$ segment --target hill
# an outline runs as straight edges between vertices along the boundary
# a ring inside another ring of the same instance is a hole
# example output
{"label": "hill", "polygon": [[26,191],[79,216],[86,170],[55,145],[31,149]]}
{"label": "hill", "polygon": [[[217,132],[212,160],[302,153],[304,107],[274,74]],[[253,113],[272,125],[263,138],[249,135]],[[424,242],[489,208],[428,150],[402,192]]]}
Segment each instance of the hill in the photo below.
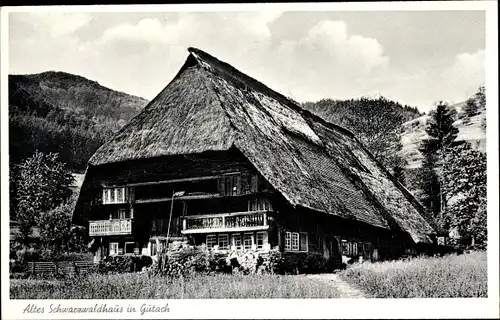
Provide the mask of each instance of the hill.
{"label": "hill", "polygon": [[72,170],[83,172],[87,161],[97,148],[115,132],[134,116],[149,102],[142,98],[106,88],[98,83],[80,76],[62,72],[49,71],[37,74],[21,75],[9,75],[9,129],[10,137],[9,142],[10,162],[14,164],[29,156],[37,149],[43,152],[59,152],[61,160],[65,161]]}
{"label": "hill", "polygon": [[417,108],[406,105],[381,97],[363,97],[358,99],[340,100],[323,99],[317,102],[310,102],[303,104],[304,108],[309,110],[328,121],[346,128],[353,132],[364,144],[378,160],[392,172],[400,181],[404,180],[402,171],[405,166],[404,160],[398,153],[401,147],[399,134],[401,126],[405,122],[421,116]]}
{"label": "hill", "polygon": [[[408,162],[407,169],[415,169],[419,167],[423,158],[419,150],[421,142],[428,137],[425,128],[430,115],[423,115],[419,117],[403,123],[401,130],[401,142],[403,146],[400,152],[401,156]],[[478,110],[478,114],[472,117],[467,117],[463,112],[463,108],[466,102],[461,102],[449,106],[455,110],[457,115],[457,120],[453,123],[459,130],[456,140],[469,142],[472,146],[482,151],[486,151],[486,132],[485,128],[486,116],[486,110],[483,108]]]}

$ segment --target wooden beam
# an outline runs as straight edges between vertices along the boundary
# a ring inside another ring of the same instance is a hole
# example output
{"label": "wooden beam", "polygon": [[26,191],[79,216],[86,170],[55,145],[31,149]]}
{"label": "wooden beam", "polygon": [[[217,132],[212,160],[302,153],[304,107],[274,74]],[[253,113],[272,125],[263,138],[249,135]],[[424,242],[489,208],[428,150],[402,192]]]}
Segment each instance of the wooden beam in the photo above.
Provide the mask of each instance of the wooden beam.
{"label": "wooden beam", "polygon": [[174,179],[155,181],[146,182],[128,183],[124,185],[111,185],[103,184],[103,187],[117,187],[126,186],[128,187],[145,186],[163,184],[167,184],[183,182],[193,182],[207,180],[211,180],[220,178],[232,175],[237,175],[242,173],[253,172],[250,170],[246,170],[242,171],[230,172],[226,173],[217,175],[197,177],[184,178]]}
{"label": "wooden beam", "polygon": [[256,231],[265,230],[269,229],[269,226],[254,226],[252,227],[247,227],[225,228],[214,228],[200,229],[196,229],[182,230],[181,233],[184,234],[193,234],[212,233],[233,232],[237,232]]}
{"label": "wooden beam", "polygon": [[246,211],[242,212],[224,213],[215,214],[195,215],[188,215],[183,218],[185,219],[190,219],[209,218],[214,218],[232,216],[249,215],[262,213],[266,213],[269,211],[263,210],[259,211]]}
{"label": "wooden beam", "polygon": [[[174,200],[193,200],[214,199],[218,199],[232,197],[236,197],[253,196],[262,194],[273,193],[270,191],[262,191],[262,192],[243,194],[228,196],[223,196],[219,194],[210,194],[188,195],[176,197],[175,196]],[[168,202],[172,201],[172,197],[163,197],[165,198],[142,199],[136,199],[135,204],[153,203],[164,202]]]}

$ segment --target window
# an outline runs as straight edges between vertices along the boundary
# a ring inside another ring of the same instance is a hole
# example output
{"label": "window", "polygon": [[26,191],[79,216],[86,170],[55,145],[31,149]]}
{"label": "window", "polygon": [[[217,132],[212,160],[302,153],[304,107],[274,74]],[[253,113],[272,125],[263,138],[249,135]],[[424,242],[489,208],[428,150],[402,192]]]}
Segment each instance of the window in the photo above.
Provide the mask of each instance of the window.
{"label": "window", "polygon": [[285,235],[285,250],[291,250],[291,232],[286,232]]}
{"label": "window", "polygon": [[285,250],[290,251],[308,251],[308,234],[304,232],[285,232]]}
{"label": "window", "polygon": [[291,246],[291,250],[294,251],[299,251],[299,234],[296,232],[292,232]]}
{"label": "window", "polygon": [[344,240],[342,240],[342,255],[349,256],[357,256],[359,252],[359,250],[362,250],[362,245],[358,246],[358,243],[356,242]]}
{"label": "window", "polygon": [[125,203],[125,187],[120,187],[118,188],[107,188],[103,189],[103,204],[121,203]]}
{"label": "window", "polygon": [[248,201],[248,211],[270,211],[272,210],[272,206],[270,200],[266,198],[255,198],[257,199],[252,199]]}
{"label": "window", "polygon": [[124,192],[123,188],[118,188],[116,189],[115,190],[115,202],[122,203],[124,202]]}
{"label": "window", "polygon": [[110,245],[109,254],[112,255],[117,255],[119,252],[118,243],[116,242],[111,242]]}
{"label": "window", "polygon": [[257,232],[256,235],[256,249],[261,250],[259,249],[264,249],[264,248],[267,244],[267,232]]}
{"label": "window", "polygon": [[128,254],[133,254],[135,249],[135,243],[133,242],[126,242],[125,245],[125,253]]}
{"label": "window", "polygon": [[118,210],[113,211],[111,215],[112,219],[124,219],[129,218],[128,211],[127,213],[127,209],[123,208],[116,209]]}
{"label": "window", "polygon": [[304,232],[300,233],[299,232],[300,238],[299,251],[308,251],[308,234]]}
{"label": "window", "polygon": [[228,250],[229,248],[229,242],[228,238],[229,238],[227,234],[223,234],[218,236],[218,245],[220,250]]}
{"label": "window", "polygon": [[233,234],[232,237],[232,244],[236,250],[240,250],[242,249],[241,236],[240,234]]}
{"label": "window", "polygon": [[150,251],[150,255],[153,256],[157,254],[157,246],[156,242],[150,242],[151,247]]}
{"label": "window", "polygon": [[244,250],[250,250],[252,249],[253,241],[253,234],[251,233],[245,233],[244,235],[243,242],[243,246]]}
{"label": "window", "polygon": [[207,235],[206,238],[206,244],[207,248],[213,248],[217,243],[217,239],[216,235]]}

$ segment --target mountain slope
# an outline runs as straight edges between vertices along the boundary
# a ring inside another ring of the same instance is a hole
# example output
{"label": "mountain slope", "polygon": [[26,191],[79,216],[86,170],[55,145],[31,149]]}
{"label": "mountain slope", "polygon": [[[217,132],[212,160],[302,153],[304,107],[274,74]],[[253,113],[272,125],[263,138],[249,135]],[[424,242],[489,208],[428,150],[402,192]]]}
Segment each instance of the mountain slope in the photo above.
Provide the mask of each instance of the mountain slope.
{"label": "mountain slope", "polygon": [[[403,147],[400,153],[408,162],[407,169],[414,169],[420,167],[423,157],[419,151],[420,144],[424,139],[428,138],[425,128],[430,115],[422,115],[422,116],[404,123],[401,132],[401,142]],[[466,141],[479,150],[486,151],[486,133],[485,129],[486,111],[484,108],[478,110],[478,114],[472,117],[467,117],[462,112],[465,102],[462,102],[449,106],[457,111],[458,119],[453,123],[459,130],[456,141]]]}
{"label": "mountain slope", "polygon": [[61,160],[66,162],[71,169],[78,171],[84,170],[87,161],[96,149],[115,132],[134,116],[147,104],[148,100],[110,89],[100,85],[96,82],[77,75],[61,72],[48,71],[43,73],[27,75],[9,75],[9,102],[10,162],[14,164],[29,156],[37,149],[44,152],[59,152]]}

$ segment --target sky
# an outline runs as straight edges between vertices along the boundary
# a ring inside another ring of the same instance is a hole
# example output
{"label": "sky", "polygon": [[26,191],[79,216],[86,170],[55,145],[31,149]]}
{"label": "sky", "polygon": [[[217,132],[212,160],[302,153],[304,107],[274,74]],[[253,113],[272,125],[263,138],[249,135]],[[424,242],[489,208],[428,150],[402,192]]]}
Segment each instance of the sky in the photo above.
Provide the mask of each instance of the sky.
{"label": "sky", "polygon": [[149,99],[154,98],[173,78],[188,56],[187,47],[199,48],[230,64],[273,89],[300,102],[315,101],[325,98],[344,99],[381,95],[404,104],[414,106],[425,112],[429,111],[437,101],[459,102],[476,92],[478,87],[484,83],[485,71],[485,11],[284,11],[254,11],[250,12],[222,12],[108,13],[18,12],[9,14],[9,74],[37,73],[52,70],[78,74],[110,88]]}

